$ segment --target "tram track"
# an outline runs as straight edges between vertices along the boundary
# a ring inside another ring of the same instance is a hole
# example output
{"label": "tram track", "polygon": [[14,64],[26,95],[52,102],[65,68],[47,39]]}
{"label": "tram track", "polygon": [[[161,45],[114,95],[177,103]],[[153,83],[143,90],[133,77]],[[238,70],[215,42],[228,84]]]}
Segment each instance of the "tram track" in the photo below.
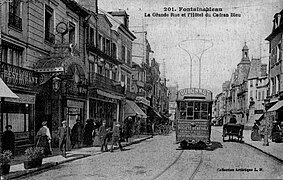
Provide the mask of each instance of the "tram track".
{"label": "tram track", "polygon": [[[171,164],[168,165],[165,169],[155,176],[152,180],[156,180],[163,176],[164,175],[179,161],[181,157],[184,153],[185,150],[182,150]],[[197,165],[195,169],[194,169],[192,174],[190,175],[189,180],[193,180],[194,178],[198,172],[203,162],[203,150],[199,150],[201,151],[200,155],[200,159],[197,163]],[[175,178],[178,179],[186,179],[189,177],[187,176],[184,178],[182,178],[182,174],[180,174],[181,177],[179,178]],[[192,166],[188,166],[189,169]],[[190,160],[189,158],[188,161]]]}

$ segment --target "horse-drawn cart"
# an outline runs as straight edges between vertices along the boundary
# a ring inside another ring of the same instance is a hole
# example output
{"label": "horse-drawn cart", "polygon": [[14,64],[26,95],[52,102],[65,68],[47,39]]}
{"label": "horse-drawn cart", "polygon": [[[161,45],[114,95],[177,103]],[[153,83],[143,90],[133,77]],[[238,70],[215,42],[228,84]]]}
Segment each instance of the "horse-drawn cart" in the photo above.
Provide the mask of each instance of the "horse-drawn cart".
{"label": "horse-drawn cart", "polygon": [[225,139],[228,135],[229,139],[227,140],[231,141],[229,140],[234,140],[233,137],[237,137],[238,142],[242,142],[243,137],[243,133],[244,125],[240,124],[227,123],[223,125],[223,142],[227,141]]}

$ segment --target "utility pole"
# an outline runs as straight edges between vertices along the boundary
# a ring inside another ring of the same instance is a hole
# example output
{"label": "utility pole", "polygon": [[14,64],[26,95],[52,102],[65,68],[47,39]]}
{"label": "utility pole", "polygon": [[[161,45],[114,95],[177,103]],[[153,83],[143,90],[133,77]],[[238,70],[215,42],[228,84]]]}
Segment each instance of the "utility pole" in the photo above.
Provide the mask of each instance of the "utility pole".
{"label": "utility pole", "polygon": [[192,62],[193,60],[191,54],[189,53],[190,52],[180,46],[180,44],[178,45],[179,47],[180,48],[186,52],[189,56],[190,60],[190,88],[192,88]]}

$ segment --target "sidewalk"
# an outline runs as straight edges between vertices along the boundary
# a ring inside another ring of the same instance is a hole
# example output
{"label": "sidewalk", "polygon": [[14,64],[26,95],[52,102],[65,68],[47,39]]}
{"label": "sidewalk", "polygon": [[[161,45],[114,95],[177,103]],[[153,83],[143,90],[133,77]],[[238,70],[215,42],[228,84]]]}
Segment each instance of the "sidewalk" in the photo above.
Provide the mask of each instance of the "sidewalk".
{"label": "sidewalk", "polygon": [[[262,152],[282,162],[283,162],[283,142],[281,143],[276,143],[271,141],[271,139],[268,140],[269,144],[269,146],[263,146],[264,142],[263,140],[261,141],[252,141],[251,138],[251,130],[248,130],[244,129],[243,134],[244,138],[243,139],[244,143],[252,147],[257,149]],[[222,126],[220,127],[215,127],[214,125],[214,130],[218,131],[218,132],[222,133]]]}
{"label": "sidewalk", "polygon": [[263,140],[261,141],[252,141],[251,138],[251,130],[244,130],[243,134],[244,138],[244,143],[257,149],[263,152],[264,153],[269,155],[282,162],[283,162],[283,143],[276,143],[271,141],[271,139],[268,139],[269,145],[270,146],[263,146],[264,142]]}
{"label": "sidewalk", "polygon": [[[60,164],[72,161],[90,156],[94,155],[101,154],[100,147],[86,147],[78,149],[74,149],[72,150],[67,152],[67,158],[64,158],[64,157],[60,155],[56,155],[51,157],[44,158],[42,166],[38,168],[28,169],[24,169],[24,163],[23,165],[24,157],[22,156],[15,157],[14,161],[11,165],[9,174],[4,176],[3,175],[4,179],[14,179],[23,176],[46,169],[53,167]],[[151,135],[140,135],[129,139],[129,142],[122,142],[122,146],[125,147],[145,140],[154,137]],[[119,147],[115,147],[116,150]],[[59,154],[58,153],[57,150],[55,153]],[[110,148],[110,145],[107,146]]]}

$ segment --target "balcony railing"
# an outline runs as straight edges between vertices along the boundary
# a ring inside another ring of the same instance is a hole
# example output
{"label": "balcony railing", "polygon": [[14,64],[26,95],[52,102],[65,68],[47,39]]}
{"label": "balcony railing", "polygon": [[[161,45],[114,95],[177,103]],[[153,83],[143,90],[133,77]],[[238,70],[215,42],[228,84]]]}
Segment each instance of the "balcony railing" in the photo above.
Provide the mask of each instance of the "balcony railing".
{"label": "balcony railing", "polygon": [[22,30],[22,19],[13,13],[10,12],[9,15],[9,19],[8,26],[10,26],[19,30]]}
{"label": "balcony railing", "polygon": [[45,31],[45,41],[46,41],[53,44],[55,43],[55,35],[54,34],[47,31]]}
{"label": "balcony railing", "polygon": [[86,46],[88,51],[90,51],[94,53],[95,53],[102,58],[103,58],[117,65],[118,63],[122,63],[120,62],[119,61],[119,60],[109,55],[102,51],[98,48],[94,46],[94,44],[87,43]]}
{"label": "balcony railing", "polygon": [[124,87],[123,89],[120,85],[116,85],[119,84],[115,81],[109,78],[96,73],[89,73],[89,87],[93,87],[101,89],[110,91],[115,92],[122,94],[124,94]]}

